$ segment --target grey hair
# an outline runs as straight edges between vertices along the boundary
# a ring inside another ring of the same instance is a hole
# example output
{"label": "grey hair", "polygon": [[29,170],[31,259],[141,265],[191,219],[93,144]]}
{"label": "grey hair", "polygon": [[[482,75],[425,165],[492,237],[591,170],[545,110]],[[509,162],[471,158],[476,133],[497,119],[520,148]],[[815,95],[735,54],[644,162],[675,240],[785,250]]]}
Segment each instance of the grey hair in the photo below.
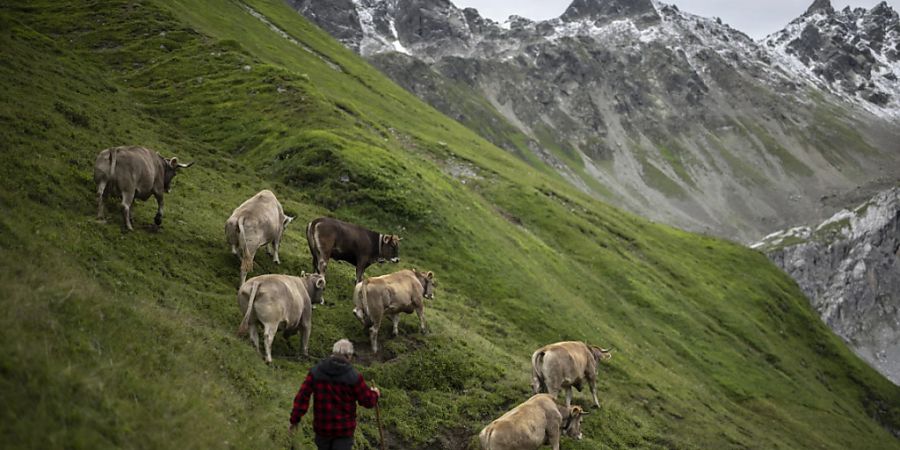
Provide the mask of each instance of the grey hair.
{"label": "grey hair", "polygon": [[332,352],[335,355],[341,355],[347,357],[351,357],[354,353],[354,348],[352,342],[345,338],[339,340],[334,344]]}

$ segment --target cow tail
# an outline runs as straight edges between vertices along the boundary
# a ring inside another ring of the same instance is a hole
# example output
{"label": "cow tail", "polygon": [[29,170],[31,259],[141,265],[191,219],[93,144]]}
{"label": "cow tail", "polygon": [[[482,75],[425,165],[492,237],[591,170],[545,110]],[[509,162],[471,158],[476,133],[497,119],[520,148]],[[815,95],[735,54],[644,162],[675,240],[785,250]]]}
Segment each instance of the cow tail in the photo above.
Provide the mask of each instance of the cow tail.
{"label": "cow tail", "polygon": [[539,350],[532,355],[532,384],[535,394],[548,391],[546,385],[542,371],[543,360],[545,353]]}
{"label": "cow tail", "polygon": [[111,178],[113,178],[115,174],[117,155],[118,149],[114,148],[110,149],[109,156],[110,165],[109,176]]}
{"label": "cow tail", "polygon": [[246,240],[244,224],[244,218],[242,215],[238,220],[238,242],[242,252],[241,265],[241,271],[248,273],[252,271],[253,267],[253,259],[247,244]]}
{"label": "cow tail", "polygon": [[306,234],[308,244],[313,261],[313,272],[318,274],[318,253],[316,248],[315,248],[313,232],[314,226],[314,220],[308,224]]}
{"label": "cow tail", "polygon": [[253,282],[252,284],[251,291],[247,307],[247,309],[237,332],[238,336],[242,336],[248,333],[250,317],[253,310],[255,298],[257,294],[260,282]]}
{"label": "cow tail", "polygon": [[369,307],[367,299],[367,286],[369,281],[368,279],[364,279],[356,284],[354,291],[354,302],[357,307],[361,306],[368,320],[371,320],[371,316],[369,312]]}

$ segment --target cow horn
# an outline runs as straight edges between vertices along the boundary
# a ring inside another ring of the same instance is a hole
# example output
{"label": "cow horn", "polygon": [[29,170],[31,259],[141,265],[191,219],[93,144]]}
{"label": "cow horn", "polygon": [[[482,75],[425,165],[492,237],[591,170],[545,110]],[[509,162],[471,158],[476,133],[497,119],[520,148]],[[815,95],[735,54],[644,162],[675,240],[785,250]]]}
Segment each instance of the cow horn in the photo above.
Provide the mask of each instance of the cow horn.
{"label": "cow horn", "polygon": [[[196,161],[192,161],[192,162],[185,164],[179,163],[178,162],[177,167],[182,168],[187,168],[192,166],[195,162]],[[173,160],[174,162],[174,157]]]}
{"label": "cow horn", "polygon": [[326,282],[323,276],[315,282],[316,287],[320,289],[323,289],[325,286]]}
{"label": "cow horn", "polygon": [[426,274],[426,277],[429,279],[433,279],[434,275],[432,271],[428,271]]}

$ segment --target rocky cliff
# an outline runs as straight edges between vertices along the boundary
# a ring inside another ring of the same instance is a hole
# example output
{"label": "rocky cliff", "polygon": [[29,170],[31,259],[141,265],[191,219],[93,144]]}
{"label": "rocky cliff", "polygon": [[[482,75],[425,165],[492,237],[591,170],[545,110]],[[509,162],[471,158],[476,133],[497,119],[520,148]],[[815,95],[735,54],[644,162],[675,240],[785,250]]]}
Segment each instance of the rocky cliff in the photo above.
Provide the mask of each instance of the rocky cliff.
{"label": "rocky cliff", "polygon": [[774,233],[753,246],[766,252],[772,260],[796,280],[824,321],[853,348],[856,353],[896,384],[900,384],[900,186],[879,194],[852,210],[843,210],[816,227],[800,227]]}
{"label": "rocky cliff", "polygon": [[[900,169],[900,157],[893,144],[900,136],[900,109],[893,93],[898,84],[885,72],[898,70],[890,56],[897,16],[887,5],[851,12],[867,19],[856,30],[868,30],[860,40],[882,49],[866,72],[877,79],[875,85],[847,93],[847,83],[860,81],[845,66],[831,61],[850,61],[834,52],[853,50],[786,34],[759,43],[718,20],[699,17],[653,0],[575,0],[559,18],[537,22],[515,16],[501,24],[480,16],[475,9],[459,9],[447,0],[346,0],[350,13],[325,0],[293,0],[297,9],[367,58],[399,84],[502,147],[550,167],[584,191],[644,216],[684,228],[751,242],[771,230],[825,218],[828,210],[821,201],[885,178],[893,180]],[[821,26],[817,20],[836,14],[828,1],[819,0],[788,29]],[[878,47],[873,39],[881,33],[886,44]],[[820,60],[828,69],[817,70]]]}
{"label": "rocky cliff", "polygon": [[900,102],[900,26],[898,15],[885,1],[870,9],[849,7],[837,12],[828,0],[817,0],[805,14],[790,23],[785,29],[766,38],[765,45],[775,51],[778,61],[818,82],[823,88],[853,100],[864,100],[858,104],[877,112],[886,107],[897,109]]}

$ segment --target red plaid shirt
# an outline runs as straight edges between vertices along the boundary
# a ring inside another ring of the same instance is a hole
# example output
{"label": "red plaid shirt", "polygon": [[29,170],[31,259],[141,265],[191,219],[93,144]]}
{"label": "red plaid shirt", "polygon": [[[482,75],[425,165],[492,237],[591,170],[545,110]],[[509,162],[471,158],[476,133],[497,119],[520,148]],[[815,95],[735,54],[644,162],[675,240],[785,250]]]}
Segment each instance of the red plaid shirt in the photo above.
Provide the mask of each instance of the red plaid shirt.
{"label": "red plaid shirt", "polygon": [[377,394],[366,385],[362,375],[356,374],[356,384],[346,384],[347,377],[343,377],[344,382],[327,379],[317,379],[314,368],[307,376],[300,388],[294,400],[290,423],[296,425],[309,409],[310,396],[314,396],[313,427],[316,434],[323,437],[344,437],[353,435],[356,427],[356,402],[369,409],[376,405],[378,398]]}

